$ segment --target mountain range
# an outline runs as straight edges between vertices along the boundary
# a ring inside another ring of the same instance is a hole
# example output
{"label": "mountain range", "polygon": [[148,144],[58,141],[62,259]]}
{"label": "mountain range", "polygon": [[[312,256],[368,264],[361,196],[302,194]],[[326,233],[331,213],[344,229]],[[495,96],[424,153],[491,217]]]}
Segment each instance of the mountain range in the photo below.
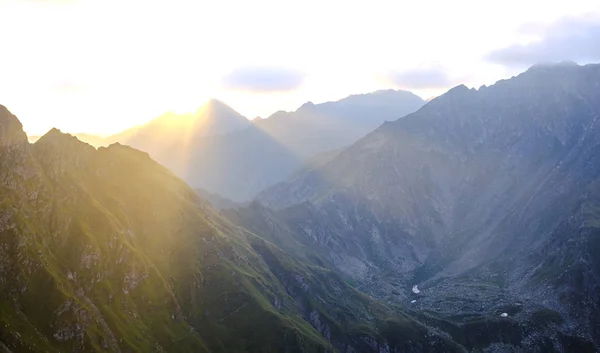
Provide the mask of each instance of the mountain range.
{"label": "mountain range", "polygon": [[[477,320],[493,320],[505,311],[511,319],[490,323],[503,342],[515,345],[545,340],[549,346],[561,347],[561,335],[573,335],[583,342],[599,342],[600,327],[595,317],[599,314],[600,282],[598,220],[600,161],[600,65],[579,66],[573,63],[535,66],[516,77],[476,90],[461,85],[434,99],[416,112],[396,121],[386,123],[323,165],[307,168],[290,179],[260,194],[257,202],[245,210],[236,211],[236,219],[255,231],[266,232],[275,226],[290,230],[275,243],[286,244],[290,237],[325,258],[328,264],[349,278],[361,289],[381,299],[413,306],[423,312],[435,312],[445,319],[460,325]],[[541,337],[538,329],[528,332],[526,327],[535,326],[540,316],[551,320],[555,338]],[[263,228],[257,226],[256,216],[264,218]]]}
{"label": "mountain range", "polygon": [[[311,151],[297,161],[303,167],[258,194],[253,202],[238,204],[217,195],[210,189],[196,191],[146,153],[118,143],[97,149],[55,129],[30,145],[17,118],[0,105],[0,349],[11,352],[37,351],[294,352],[597,352],[600,346],[600,260],[600,65],[559,64],[535,66],[515,77],[472,90],[462,84],[433,99],[411,114],[393,119],[379,112],[387,121],[348,146],[326,147],[327,154]],[[204,147],[223,137],[255,136],[247,142],[264,141],[258,127],[272,118],[304,121],[322,114],[330,117],[327,106],[308,104],[295,111],[252,123],[248,127],[193,141]],[[366,104],[364,114],[344,112],[339,119],[361,120],[377,110]],[[220,175],[239,180],[247,175],[233,174],[223,166]],[[298,127],[298,142],[310,135]],[[222,211],[217,211],[204,197],[212,198]],[[342,101],[332,104],[339,113]],[[248,161],[246,166],[266,171]],[[355,96],[353,105],[367,96]]]}
{"label": "mountain range", "polygon": [[98,150],[54,128],[34,144],[29,144],[19,121],[5,107],[0,106],[0,322],[0,349],[9,352],[56,352],[71,351],[134,352],[377,352],[392,349],[406,350],[411,343],[457,351],[459,347],[397,308],[376,301],[348,285],[337,273],[286,253],[271,243],[223,218],[182,181],[150,158],[148,154],[117,143]]}
{"label": "mountain range", "polygon": [[[145,124],[105,138],[99,138],[82,134],[75,136],[95,146],[107,146],[116,142],[148,152],[153,158],[182,178],[191,186],[239,202],[249,201],[261,191],[281,181],[294,172],[302,168],[306,161],[318,155],[348,146],[387,120],[394,120],[420,108],[425,103],[421,98],[407,91],[384,90],[366,94],[353,95],[338,101],[319,104],[307,103],[294,112],[279,111],[265,119],[248,120],[223,102],[212,98],[194,114],[166,114]],[[35,142],[35,138],[30,138],[30,142]]]}

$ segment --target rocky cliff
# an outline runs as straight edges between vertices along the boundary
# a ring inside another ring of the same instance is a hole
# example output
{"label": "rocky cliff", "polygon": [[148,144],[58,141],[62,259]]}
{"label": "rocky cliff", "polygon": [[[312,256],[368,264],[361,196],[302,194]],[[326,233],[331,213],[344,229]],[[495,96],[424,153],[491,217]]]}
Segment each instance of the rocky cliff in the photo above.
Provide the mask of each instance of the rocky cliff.
{"label": "rocky cliff", "polygon": [[491,332],[476,331],[486,339],[464,344],[474,348],[492,347],[500,343],[529,350],[596,350],[600,341],[598,322],[593,319],[598,313],[600,273],[594,259],[597,248],[597,219],[600,137],[600,65],[579,66],[570,62],[557,65],[535,66],[520,75],[477,90],[459,85],[405,118],[385,124],[322,166],[308,169],[261,194],[258,199],[263,204],[278,211],[261,210],[255,203],[253,213],[262,212],[264,217],[275,219],[298,242],[322,255],[329,264],[357,283],[358,287],[383,299],[413,305],[419,313],[429,312],[467,328],[474,322],[490,322]]}

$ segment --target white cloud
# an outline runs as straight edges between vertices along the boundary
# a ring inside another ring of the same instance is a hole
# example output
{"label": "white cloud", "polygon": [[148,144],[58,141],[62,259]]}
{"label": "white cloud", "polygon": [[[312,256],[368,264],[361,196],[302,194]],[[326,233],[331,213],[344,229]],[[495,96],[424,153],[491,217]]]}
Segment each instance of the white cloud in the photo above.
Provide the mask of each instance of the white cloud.
{"label": "white cloud", "polygon": [[600,17],[593,15],[584,17],[572,18],[565,18],[549,24],[532,24],[523,27],[525,34],[537,36],[539,39],[523,44],[514,44],[491,52],[488,56],[488,60],[508,66],[526,67],[541,62],[555,62],[569,60],[583,63],[596,62],[600,61]]}

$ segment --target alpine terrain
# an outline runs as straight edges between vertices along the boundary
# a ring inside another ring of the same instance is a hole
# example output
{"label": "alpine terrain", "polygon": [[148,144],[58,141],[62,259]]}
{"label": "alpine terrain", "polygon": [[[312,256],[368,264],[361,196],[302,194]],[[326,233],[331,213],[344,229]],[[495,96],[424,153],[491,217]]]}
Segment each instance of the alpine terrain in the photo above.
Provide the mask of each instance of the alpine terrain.
{"label": "alpine terrain", "polygon": [[97,149],[55,129],[30,145],[19,121],[5,107],[0,106],[0,350],[4,352],[369,352],[409,351],[416,347],[421,351],[461,351],[461,347],[441,333],[418,321],[399,307],[377,301],[347,284],[338,273],[319,265],[316,256],[311,260],[291,255],[260,237],[224,219],[183,182],[143,152],[119,144]]}
{"label": "alpine terrain", "polygon": [[[0,352],[366,352],[597,352],[600,348],[600,196],[600,65],[562,64],[536,65],[519,75],[476,90],[460,85],[425,104],[416,112],[385,123],[346,148],[328,144],[326,153],[311,152],[294,162],[305,166],[285,180],[262,191],[254,201],[240,204],[209,189],[194,190],[172,172],[154,161],[148,153],[117,143],[97,149],[55,128],[30,145],[18,119],[0,105]],[[203,141],[239,134],[267,123],[271,118],[221,135],[219,128]],[[326,114],[326,105],[305,106],[291,116],[307,110]],[[222,169],[229,181],[247,176]],[[206,198],[223,210],[217,212]]]}
{"label": "alpine terrain", "polygon": [[251,230],[272,235],[272,241],[285,248],[317,254],[358,288],[384,301],[408,307],[436,322],[433,326],[445,331],[468,350],[495,349],[502,351],[598,351],[600,342],[600,263],[597,255],[600,250],[599,208],[600,198],[600,65],[581,66],[567,62],[554,65],[538,65],[517,76],[477,90],[459,86],[428,103],[415,113],[383,125],[323,165],[308,168],[259,195],[258,202],[245,209],[231,212],[233,217]]}

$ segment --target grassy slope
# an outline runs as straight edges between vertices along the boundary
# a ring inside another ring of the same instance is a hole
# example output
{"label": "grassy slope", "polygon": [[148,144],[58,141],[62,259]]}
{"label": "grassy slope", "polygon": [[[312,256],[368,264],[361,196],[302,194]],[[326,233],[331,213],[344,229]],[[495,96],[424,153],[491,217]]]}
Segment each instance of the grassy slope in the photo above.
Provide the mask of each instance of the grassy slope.
{"label": "grassy slope", "polygon": [[414,320],[380,304],[350,287],[334,273],[309,261],[303,256],[292,256],[271,243],[225,220],[181,181],[149,158],[147,154],[119,145],[96,150],[58,132],[53,132],[32,146],[0,151],[3,157],[0,211],[0,342],[14,352],[28,351],[195,352],[276,352],[377,351],[388,346],[402,350],[416,343],[425,351],[460,350],[456,345],[434,334]]}
{"label": "grassy slope", "polygon": [[[239,238],[225,234],[196,196],[185,184],[140,152],[119,145],[96,151],[64,136],[56,135],[39,141],[35,146],[20,154],[19,158],[26,160],[32,176],[25,179],[13,173],[10,180],[21,186],[31,184],[18,190],[2,189],[2,210],[14,223],[14,228],[2,231],[0,241],[6,253],[16,254],[7,264],[11,271],[3,271],[1,317],[0,340],[14,351],[91,350],[126,351],[208,351],[208,344],[212,351],[279,351],[286,347],[318,351],[327,349],[330,345],[290,308],[283,312],[275,311],[265,297],[268,293],[264,269],[251,263],[236,263],[253,255]],[[23,167],[23,161],[15,161],[14,170]],[[37,190],[36,197],[22,197]]]}

